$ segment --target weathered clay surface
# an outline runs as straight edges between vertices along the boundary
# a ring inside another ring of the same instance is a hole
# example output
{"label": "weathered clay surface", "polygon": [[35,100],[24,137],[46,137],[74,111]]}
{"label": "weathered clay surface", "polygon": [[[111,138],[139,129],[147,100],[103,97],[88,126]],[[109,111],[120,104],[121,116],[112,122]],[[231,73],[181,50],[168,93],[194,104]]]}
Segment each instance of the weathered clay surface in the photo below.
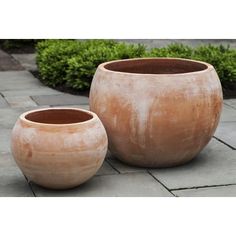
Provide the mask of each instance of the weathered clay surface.
{"label": "weathered clay surface", "polygon": [[48,108],[46,109],[36,110],[22,114],[19,118],[14,127],[12,133],[12,153],[18,165],[22,171],[29,180],[45,187],[57,189],[71,188],[77,186],[86,181],[96,173],[103,163],[107,150],[107,136],[103,126],[97,115],[91,112],[75,108]]}
{"label": "weathered clay surface", "polygon": [[114,155],[121,160],[129,164],[146,167],[165,167],[178,165],[186,162],[192,159],[204,148],[211,138],[217,126],[220,116],[222,104],[222,92],[221,85],[216,72],[212,66],[206,63],[190,61],[191,60],[177,59],[150,58],[148,59],[135,59],[104,63],[98,67],[93,80],[90,92],[90,109],[97,114],[103,123],[108,134],[109,148]]}

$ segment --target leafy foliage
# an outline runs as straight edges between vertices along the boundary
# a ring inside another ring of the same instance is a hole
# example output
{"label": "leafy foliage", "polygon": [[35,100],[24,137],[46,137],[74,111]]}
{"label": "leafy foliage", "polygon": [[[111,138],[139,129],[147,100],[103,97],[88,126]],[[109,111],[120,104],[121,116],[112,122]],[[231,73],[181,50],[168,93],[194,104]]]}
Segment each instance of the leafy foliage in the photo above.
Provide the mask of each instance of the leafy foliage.
{"label": "leafy foliage", "polygon": [[162,48],[154,48],[150,50],[147,50],[144,45],[130,44],[118,42],[114,40],[46,40],[38,43],[37,46],[37,62],[41,79],[47,84],[54,87],[61,84],[66,85],[77,90],[83,90],[89,88],[94,74],[98,65],[103,62],[120,59],[147,57],[165,57],[186,58],[208,62],[214,66],[221,80],[222,84],[236,82],[236,50],[222,46],[204,45],[194,48],[181,44],[171,44]]}

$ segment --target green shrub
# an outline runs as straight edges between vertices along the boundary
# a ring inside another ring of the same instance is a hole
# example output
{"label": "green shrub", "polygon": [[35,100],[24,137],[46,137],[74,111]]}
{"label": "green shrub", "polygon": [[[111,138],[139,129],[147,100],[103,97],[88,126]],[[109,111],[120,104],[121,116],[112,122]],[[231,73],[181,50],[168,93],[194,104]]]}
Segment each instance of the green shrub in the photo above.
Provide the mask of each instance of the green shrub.
{"label": "green shrub", "polygon": [[84,51],[75,57],[68,60],[68,66],[66,80],[67,85],[75,89],[81,90],[89,88],[94,74],[98,65],[104,62],[113,60],[140,57],[145,53],[145,47],[140,45],[129,45],[122,43],[115,43],[109,47],[105,44],[100,44],[100,42],[98,46],[96,41],[90,44]]}
{"label": "green shrub", "polygon": [[37,44],[37,57],[36,59],[40,74],[40,78],[48,85],[54,87],[58,85],[65,84],[69,87],[79,90],[83,90],[90,87],[91,81],[97,67],[100,63],[112,60],[139,57],[145,54],[145,47],[142,45],[135,45],[122,43],[112,40],[83,40],[79,41],[73,40],[47,40]]}
{"label": "green shrub", "polygon": [[147,56],[154,57],[168,57],[185,58],[191,58],[193,53],[193,49],[191,47],[181,44],[171,44],[166,47],[160,48],[153,48],[148,54],[147,52]]}
{"label": "green shrub", "polygon": [[214,66],[219,76],[223,86],[227,83],[236,82],[236,50],[228,47],[207,45],[194,48],[181,44],[172,44],[162,48],[155,48],[148,50],[142,45],[122,43],[112,40],[45,40],[37,44],[37,62],[41,78],[46,84],[54,87],[61,84],[66,85],[77,90],[83,90],[90,87],[91,81],[96,69],[99,64],[108,61],[120,59],[147,57],[167,57],[186,58],[208,62]]}

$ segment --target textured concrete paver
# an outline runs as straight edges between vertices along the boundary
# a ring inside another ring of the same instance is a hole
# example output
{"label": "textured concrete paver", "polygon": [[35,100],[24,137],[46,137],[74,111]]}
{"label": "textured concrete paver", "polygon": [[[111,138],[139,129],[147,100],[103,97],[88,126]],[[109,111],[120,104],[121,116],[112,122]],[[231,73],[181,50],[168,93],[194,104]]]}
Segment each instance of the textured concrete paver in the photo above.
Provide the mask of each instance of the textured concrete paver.
{"label": "textured concrete paver", "polygon": [[232,147],[236,149],[236,122],[222,122],[218,127],[214,135],[214,136],[228,144]]}
{"label": "textured concrete paver", "polygon": [[226,99],[228,100],[224,100],[224,103],[230,106],[235,109],[236,109],[236,99]]}
{"label": "textured concrete paver", "polygon": [[24,109],[17,108],[15,109],[7,108],[3,108],[2,110],[1,108],[0,119],[0,128],[12,128],[18,118],[20,114],[24,112]]}
{"label": "textured concrete paver", "polygon": [[148,171],[144,168],[141,168],[128,165],[124,163],[123,163],[116,158],[115,158],[109,151],[108,154],[106,158],[107,158],[107,160],[113,167],[114,168],[120,173],[122,174],[127,173],[132,173],[137,172],[135,173],[142,172],[146,172]]}
{"label": "textured concrete paver", "polygon": [[39,88],[30,89],[26,89],[16,90],[18,88],[15,88],[15,90],[7,90],[1,92],[5,97],[18,96],[27,96],[44,95],[48,95],[63,94],[63,93],[53,89],[46,87],[37,87]]}
{"label": "textured concrete paver", "polygon": [[220,122],[225,122],[236,121],[236,109],[233,108],[227,105],[224,105],[222,111],[220,119]]}
{"label": "textured concrete paver", "polygon": [[9,106],[5,99],[0,95],[0,108],[4,108],[9,107]]}
{"label": "textured concrete paver", "polygon": [[40,81],[33,77],[33,76],[30,72],[26,71],[7,71],[3,72],[0,72],[0,80],[1,88],[0,86],[1,92],[5,90],[16,90],[25,89],[23,90],[29,89],[38,88],[43,85],[42,84]]}
{"label": "textured concrete paver", "polygon": [[24,68],[12,57],[8,54],[1,50],[0,51],[0,71],[17,70],[17,71],[19,70],[23,70]]}
{"label": "textured concrete paver", "polygon": [[37,70],[36,59],[36,54],[12,54],[12,55],[25,69],[33,71]]}
{"label": "textured concrete paver", "polygon": [[89,181],[82,185],[76,188],[70,190],[64,191],[55,191],[46,189],[32,184],[33,190],[37,196],[54,196],[52,197],[60,196],[95,197],[112,197],[125,196],[129,197],[134,196],[132,197],[151,196],[173,196],[168,191],[151,176],[145,173],[134,173],[130,174],[125,174],[97,176],[93,178]]}
{"label": "textured concrete paver", "polygon": [[63,94],[59,95],[52,95],[36,96],[32,96],[32,99],[39,105],[50,105],[54,106],[63,105],[75,105],[82,104],[80,105],[87,104],[88,104],[88,97],[82,96],[78,96],[67,94]]}
{"label": "textured concrete paver", "polygon": [[5,108],[1,109],[0,118],[0,128],[13,128],[14,125],[19,116],[23,113],[27,111],[32,110],[43,108],[47,108],[49,106],[36,106],[38,107],[22,108]]}
{"label": "textured concrete paver", "polygon": [[0,153],[7,153],[11,151],[10,148],[11,131],[11,129],[8,129],[0,128]]}
{"label": "textured concrete paver", "polygon": [[12,108],[31,107],[35,107],[38,105],[28,96],[14,96],[16,97],[10,96],[12,97],[5,97],[6,100]]}
{"label": "textured concrete paver", "polygon": [[192,161],[184,165],[177,167],[162,169],[150,170],[151,173],[169,189],[173,189],[188,188],[205,186],[216,185],[236,184],[236,151],[228,149],[226,152],[227,147],[219,142],[214,140],[214,144],[209,144],[209,146]]}
{"label": "textured concrete paver", "polygon": [[[77,108],[86,110],[90,110],[89,105],[69,105],[69,107]],[[68,107],[68,105],[65,105],[61,106],[57,105],[57,106],[52,105],[49,107],[58,107],[63,108],[64,107]]]}
{"label": "textured concrete paver", "polygon": [[211,187],[194,189],[190,189],[174,191],[173,192],[176,196],[185,197],[235,197],[236,195],[236,185],[231,185],[227,186],[223,186]]}
{"label": "textured concrete paver", "polygon": [[12,156],[10,154],[6,154],[0,153],[0,197],[20,197],[33,196],[33,194],[25,178],[15,163]]}
{"label": "textured concrete paver", "polygon": [[107,175],[118,174],[118,172],[113,168],[111,166],[107,161],[104,161],[102,166],[98,171],[96,174],[98,176],[103,175]]}

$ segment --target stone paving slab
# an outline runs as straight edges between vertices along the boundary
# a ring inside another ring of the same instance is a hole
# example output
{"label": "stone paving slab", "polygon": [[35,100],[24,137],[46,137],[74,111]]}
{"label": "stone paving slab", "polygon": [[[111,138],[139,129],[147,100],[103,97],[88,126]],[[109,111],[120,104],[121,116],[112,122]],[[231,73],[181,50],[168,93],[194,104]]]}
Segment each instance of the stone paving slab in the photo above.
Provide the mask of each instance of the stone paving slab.
{"label": "stone paving slab", "polygon": [[118,174],[120,173],[113,168],[112,167],[107,161],[104,161],[102,166],[98,171],[96,174],[97,176],[104,175],[111,175]]}
{"label": "stone paving slab", "polygon": [[106,156],[108,162],[109,162],[112,167],[116,169],[119,173],[123,174],[128,173],[132,173],[136,172],[137,173],[142,172],[146,172],[148,171],[144,168],[135,167],[128,165],[124,163],[123,163],[116,158],[109,152],[108,151],[107,158]]}
{"label": "stone paving slab", "polygon": [[40,87],[42,87],[42,83],[37,79],[33,77],[33,76],[30,72],[26,71],[8,71],[4,72],[0,72],[0,83],[1,87],[0,88],[1,92],[5,90],[19,90],[24,89],[22,90],[31,89],[36,89]]}
{"label": "stone paving slab", "polygon": [[0,108],[4,108],[9,107],[9,105],[4,98],[0,95]]}
{"label": "stone paving slab", "polygon": [[7,71],[18,70],[16,71],[20,70],[24,70],[24,68],[12,57],[8,54],[1,50],[0,51],[0,71]]}
{"label": "stone paving slab", "polygon": [[236,185],[230,185],[228,186],[222,186],[212,187],[193,189],[188,189],[184,190],[172,191],[175,195],[175,196],[184,197],[235,197],[236,195]]}
{"label": "stone paving slab", "polygon": [[12,150],[10,148],[11,136],[11,131],[13,130],[9,129],[4,129],[0,128],[0,153],[8,153]]}
{"label": "stone paving slab", "polygon": [[14,96],[16,97],[10,96],[12,97],[5,97],[5,98],[8,103],[12,108],[31,107],[35,107],[38,105],[28,96]]}
{"label": "stone paving slab", "polygon": [[50,107],[58,107],[62,108],[65,107],[69,107],[78,108],[86,110],[90,110],[89,105],[69,105],[57,106],[59,105],[55,106],[51,105]]}
{"label": "stone paving slab", "polygon": [[37,70],[36,59],[36,54],[34,53],[32,54],[12,54],[13,58],[21,64],[26,70],[30,70],[33,71]]}
{"label": "stone paving slab", "polygon": [[226,99],[228,100],[224,100],[224,103],[230,106],[235,109],[236,109],[236,99]]}
{"label": "stone paving slab", "polygon": [[[163,169],[151,169],[150,172],[169,189],[175,190],[177,189],[197,187],[202,187],[214,185],[219,185],[236,184],[236,150],[230,150],[228,147],[219,142],[214,140],[214,144],[210,143],[208,147],[203,150],[194,160],[184,165],[176,167]],[[228,148],[228,151],[224,150]]]}
{"label": "stone paving slab", "polygon": [[63,94],[62,92],[52,89],[48,87],[38,87],[35,89],[30,89],[12,90],[6,90],[1,92],[5,97],[18,96],[27,96],[44,95],[48,95]]}
{"label": "stone paving slab", "polygon": [[0,129],[3,128],[12,129],[19,116],[23,113],[27,111],[32,110],[43,108],[47,108],[49,106],[36,106],[38,107],[22,108],[3,108],[1,109],[0,118]]}
{"label": "stone paving slab", "polygon": [[220,122],[225,122],[236,121],[236,109],[233,108],[227,105],[223,105],[222,114],[221,112]]}
{"label": "stone paving slab", "polygon": [[33,196],[33,194],[28,183],[27,182],[25,178],[17,166],[12,157],[11,154],[6,154],[0,153],[0,197],[26,197]]}
{"label": "stone paving slab", "polygon": [[222,122],[218,127],[214,135],[217,138],[223,141],[228,144],[235,149],[236,149],[236,122]]}
{"label": "stone paving slab", "polygon": [[55,191],[42,188],[34,184],[32,186],[34,192],[37,196],[50,197],[48,196],[56,197],[60,196],[61,197],[66,196],[71,197],[146,197],[144,196],[151,197],[170,197],[173,195],[168,191],[150,175],[145,173],[133,173],[131,174],[107,175],[94,177],[89,181],[82,185],[76,188],[70,190],[64,191]]}
{"label": "stone paving slab", "polygon": [[88,97],[82,96],[78,96],[67,94],[62,94],[60,95],[50,95],[36,96],[32,96],[32,99],[39,105],[45,105],[56,106],[61,105],[59,106],[66,105],[87,105],[88,103]]}

